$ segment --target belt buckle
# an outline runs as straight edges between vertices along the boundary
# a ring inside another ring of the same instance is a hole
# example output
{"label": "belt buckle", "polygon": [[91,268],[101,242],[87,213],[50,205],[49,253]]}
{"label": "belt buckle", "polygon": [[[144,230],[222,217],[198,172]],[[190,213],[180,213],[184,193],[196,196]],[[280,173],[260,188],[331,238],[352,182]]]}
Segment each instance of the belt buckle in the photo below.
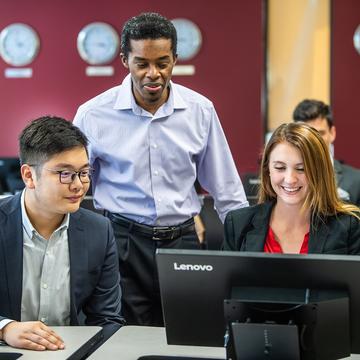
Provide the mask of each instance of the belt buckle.
{"label": "belt buckle", "polygon": [[[152,239],[155,240],[159,240],[168,239],[173,240],[174,236],[174,232],[176,229],[176,227],[170,227],[166,226],[160,227],[162,226],[156,226],[158,227],[153,227],[153,234]],[[164,236],[159,235],[162,234],[166,235],[167,233],[171,233],[171,235],[170,237]]]}

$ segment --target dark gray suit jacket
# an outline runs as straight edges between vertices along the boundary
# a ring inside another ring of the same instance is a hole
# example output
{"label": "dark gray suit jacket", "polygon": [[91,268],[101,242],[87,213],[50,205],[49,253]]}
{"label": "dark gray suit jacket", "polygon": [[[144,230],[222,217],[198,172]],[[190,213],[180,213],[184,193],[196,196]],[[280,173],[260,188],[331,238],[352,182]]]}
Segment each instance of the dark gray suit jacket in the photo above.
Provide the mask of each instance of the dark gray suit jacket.
{"label": "dark gray suit jacket", "polygon": [[[111,225],[108,219],[91,211],[80,208],[77,212],[70,215],[68,235],[70,262],[70,302],[71,306],[70,313],[70,325],[79,325],[81,321],[81,310],[85,315],[85,325],[93,325],[119,327],[123,322],[120,315],[121,293],[119,284],[118,255]],[[23,231],[20,200],[21,194],[2,199],[0,203],[0,319],[7,318],[20,321],[21,313],[22,281],[23,270]]]}
{"label": "dark gray suit jacket", "polygon": [[360,170],[345,164],[343,164],[337,160],[334,159],[334,168],[336,176],[337,182],[337,186],[344,190],[349,194],[350,198],[350,202],[360,207]]}
{"label": "dark gray suit jacket", "polygon": [[[224,227],[225,231],[224,250],[241,251],[263,251],[267,235],[272,209],[275,203],[272,201],[261,204],[232,211],[229,212],[225,220]],[[360,221],[353,216],[347,215],[339,215],[338,217],[332,216],[327,218],[324,223],[320,222],[310,227],[309,248],[309,253],[342,254],[360,254]]]}

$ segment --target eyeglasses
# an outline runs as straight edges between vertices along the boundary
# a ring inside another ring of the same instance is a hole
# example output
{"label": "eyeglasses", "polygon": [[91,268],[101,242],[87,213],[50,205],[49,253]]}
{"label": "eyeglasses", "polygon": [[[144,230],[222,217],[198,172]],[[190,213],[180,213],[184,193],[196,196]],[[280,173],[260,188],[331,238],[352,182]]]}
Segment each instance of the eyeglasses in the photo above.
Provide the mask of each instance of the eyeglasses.
{"label": "eyeglasses", "polygon": [[57,170],[53,169],[43,168],[44,169],[59,174],[59,179],[60,183],[65,184],[71,184],[75,179],[77,175],[82,183],[89,183],[91,179],[92,171],[92,169],[85,169],[80,171],[64,170]]}
{"label": "eyeglasses", "polygon": [[[65,184],[70,184],[75,181],[76,176],[78,176],[81,183],[89,183],[93,172],[93,168],[84,169],[79,171],[67,170],[59,170],[46,168],[42,168],[53,173],[58,173],[59,175],[59,179],[60,183]],[[32,166],[38,166],[36,165],[29,165]]]}
{"label": "eyeglasses", "polygon": [[65,184],[71,184],[75,179],[77,175],[82,183],[89,183],[91,179],[92,171],[92,169],[85,169],[80,171],[64,170],[57,170],[53,169],[43,168],[44,169],[51,172],[58,173],[59,175],[59,179],[60,183]]}

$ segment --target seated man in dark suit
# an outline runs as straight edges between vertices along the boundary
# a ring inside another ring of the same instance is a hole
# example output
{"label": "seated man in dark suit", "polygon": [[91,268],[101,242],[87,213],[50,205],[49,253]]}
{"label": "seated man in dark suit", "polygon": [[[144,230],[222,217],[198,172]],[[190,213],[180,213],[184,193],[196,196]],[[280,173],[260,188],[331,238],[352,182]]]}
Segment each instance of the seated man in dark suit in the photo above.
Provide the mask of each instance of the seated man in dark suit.
{"label": "seated man in dark suit", "polygon": [[354,204],[360,207],[360,170],[344,164],[333,158],[332,145],[336,137],[336,129],[334,125],[330,106],[321,101],[305,99],[297,105],[293,113],[294,122],[299,121],[305,122],[312,127],[319,131],[330,150],[332,156],[338,189],[338,193],[341,199]]}
{"label": "seated man in dark suit", "polygon": [[0,200],[0,339],[14,347],[38,350],[52,350],[63,349],[65,345],[62,340],[49,326],[80,325],[85,314],[85,325],[97,325],[113,329],[119,328],[123,322],[120,316],[121,291],[119,285],[119,273],[116,247],[110,222],[107,218],[79,207],[89,187],[91,173],[87,151],[87,139],[79,129],[66,120],[55,117],[42,117],[29,124],[22,132],[19,139],[20,146],[21,175],[26,187],[23,192]]}

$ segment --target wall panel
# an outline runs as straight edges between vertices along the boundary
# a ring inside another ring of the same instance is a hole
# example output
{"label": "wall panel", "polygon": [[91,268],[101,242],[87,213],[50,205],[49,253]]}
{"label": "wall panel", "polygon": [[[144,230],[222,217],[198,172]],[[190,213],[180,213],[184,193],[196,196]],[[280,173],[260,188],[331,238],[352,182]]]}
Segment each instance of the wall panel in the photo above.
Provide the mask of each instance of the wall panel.
{"label": "wall panel", "polygon": [[209,97],[215,104],[240,172],[251,171],[256,168],[259,153],[263,138],[261,99],[263,68],[263,29],[262,25],[263,11],[262,0],[250,0],[226,1],[210,6],[208,0],[186,0],[178,1],[156,0],[150,1],[140,0],[133,2],[114,0],[91,1],[85,0],[13,0],[0,2],[0,30],[12,22],[24,22],[34,27],[41,37],[41,51],[32,66],[34,74],[32,79],[5,79],[3,74],[7,64],[0,58],[0,125],[0,156],[13,156],[17,154],[17,137],[19,132],[29,120],[44,114],[55,114],[71,119],[74,115],[78,105],[102,91],[119,83],[126,73],[118,58],[112,63],[115,67],[115,76],[91,78],[85,76],[85,65],[76,52],[76,38],[79,30],[88,23],[95,21],[109,22],[120,32],[124,21],[142,11],[157,11],[170,18],[179,17],[186,17],[194,21],[202,31],[204,39],[202,49],[196,58],[189,62],[196,66],[196,75],[189,77],[179,76],[172,79]]}
{"label": "wall panel", "polygon": [[353,35],[358,25],[360,25],[360,1],[356,0],[332,0],[332,45],[331,68],[331,100],[337,132],[337,137],[335,143],[335,154],[336,158],[343,160],[349,164],[360,168],[359,144],[360,116],[360,92],[359,88],[360,82],[360,56],[356,51],[353,45]]}

